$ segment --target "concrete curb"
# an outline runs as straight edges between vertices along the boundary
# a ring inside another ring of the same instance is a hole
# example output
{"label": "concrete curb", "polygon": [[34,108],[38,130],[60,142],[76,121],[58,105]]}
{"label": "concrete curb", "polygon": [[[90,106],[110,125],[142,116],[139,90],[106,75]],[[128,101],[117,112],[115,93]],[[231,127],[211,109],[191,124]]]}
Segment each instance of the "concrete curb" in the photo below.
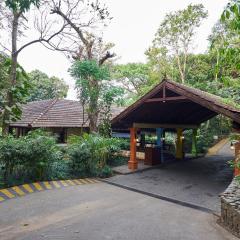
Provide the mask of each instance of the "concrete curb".
{"label": "concrete curb", "polygon": [[39,192],[47,190],[59,189],[65,187],[71,186],[88,184],[99,183],[100,181],[94,178],[85,178],[83,179],[76,179],[49,181],[37,182],[10,187],[11,188],[0,189],[0,203],[5,201],[11,199],[24,196],[35,192]]}

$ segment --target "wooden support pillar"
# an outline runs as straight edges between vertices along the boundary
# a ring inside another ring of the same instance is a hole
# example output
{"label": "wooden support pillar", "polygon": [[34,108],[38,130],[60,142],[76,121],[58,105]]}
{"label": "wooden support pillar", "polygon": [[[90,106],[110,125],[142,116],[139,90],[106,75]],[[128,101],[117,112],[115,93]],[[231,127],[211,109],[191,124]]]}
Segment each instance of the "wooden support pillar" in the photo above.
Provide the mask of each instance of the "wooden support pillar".
{"label": "wooden support pillar", "polygon": [[162,145],[162,139],[163,129],[162,128],[158,128],[156,129],[157,141],[157,146],[161,147]]}
{"label": "wooden support pillar", "polygon": [[136,128],[130,128],[130,158],[128,162],[128,168],[132,170],[133,170],[137,169],[138,165],[138,163],[136,157],[136,135],[137,131]]}
{"label": "wooden support pillar", "polygon": [[160,158],[162,164],[164,162],[163,149],[163,139],[162,141],[163,135],[163,128],[158,128],[156,129],[157,141],[157,146],[161,148],[161,153]]}
{"label": "wooden support pillar", "polygon": [[192,132],[192,152],[191,150],[192,156],[197,157],[197,129],[193,129]]}
{"label": "wooden support pillar", "polygon": [[238,167],[240,163],[240,142],[236,142],[238,143],[235,143],[235,166],[234,175],[236,176],[240,176],[240,167]]}
{"label": "wooden support pillar", "polygon": [[183,159],[183,129],[179,128],[177,130],[177,134],[176,149],[176,158],[179,159]]}

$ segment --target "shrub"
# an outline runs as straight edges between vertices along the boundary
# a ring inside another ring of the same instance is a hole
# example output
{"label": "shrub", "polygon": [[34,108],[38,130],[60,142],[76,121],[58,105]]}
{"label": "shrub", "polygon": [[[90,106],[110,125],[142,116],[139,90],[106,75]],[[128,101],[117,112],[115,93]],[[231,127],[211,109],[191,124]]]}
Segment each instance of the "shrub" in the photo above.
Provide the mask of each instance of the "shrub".
{"label": "shrub", "polygon": [[107,165],[105,165],[101,170],[100,174],[99,172],[99,177],[105,178],[108,177],[112,176],[112,171],[111,167],[110,167]]}
{"label": "shrub", "polygon": [[[229,120],[220,115],[213,118],[202,124],[198,130],[197,139],[197,149],[199,153],[206,153],[209,148],[209,147],[213,146],[216,142],[229,135],[229,134],[231,127]],[[186,152],[191,152],[192,140],[192,130],[188,130],[184,132]],[[219,137],[216,141],[214,138],[215,135]]]}
{"label": "shrub", "polygon": [[31,179],[40,180],[48,179],[51,177],[48,175],[50,167],[53,163],[60,160],[61,158],[61,153],[59,148],[57,147],[55,138],[44,135],[30,135],[26,137],[26,147],[27,145],[25,156],[25,165],[28,170],[28,176],[32,177],[31,178]]}
{"label": "shrub", "polygon": [[73,136],[70,140],[71,144],[68,148],[68,152],[70,163],[71,174],[76,177],[93,176],[101,176],[106,174],[106,172],[111,172],[106,168],[108,160],[112,158],[114,154],[120,150],[120,146],[121,142],[119,139],[113,138],[107,138],[100,136],[96,134],[85,134],[80,137]]}
{"label": "shrub", "polygon": [[67,179],[77,177],[87,177],[91,176],[108,177],[112,175],[112,170],[108,165],[111,161],[115,161],[117,157],[115,153],[119,151],[122,145],[122,141],[118,139],[102,137],[98,135],[93,135],[85,134],[81,137],[75,136],[71,137],[69,146],[65,148],[58,147],[56,143],[56,139],[52,137],[47,133],[38,130],[29,133],[28,136],[17,138],[10,136],[0,139],[0,171],[2,178],[0,181],[0,187],[7,186],[18,185],[27,182],[47,180]]}
{"label": "shrub", "polygon": [[43,132],[38,131],[34,132],[30,132],[27,136],[18,138],[14,138],[10,136],[0,139],[0,164],[2,165],[3,173],[3,180],[5,185],[7,186],[15,184],[20,184],[24,182],[49,179],[50,178],[49,173],[50,173],[51,165],[61,159],[61,153],[57,147],[55,138],[49,136]]}
{"label": "shrub", "polygon": [[14,138],[10,136],[0,140],[0,161],[2,168],[2,172],[4,185],[6,185],[8,182],[10,176],[13,175],[14,170],[16,170],[16,168],[20,168],[20,165],[23,164],[24,160],[25,145],[24,142]]}
{"label": "shrub", "polygon": [[47,173],[49,180],[67,179],[71,178],[70,169],[69,165],[70,165],[69,161],[65,159],[60,159],[51,163]]}

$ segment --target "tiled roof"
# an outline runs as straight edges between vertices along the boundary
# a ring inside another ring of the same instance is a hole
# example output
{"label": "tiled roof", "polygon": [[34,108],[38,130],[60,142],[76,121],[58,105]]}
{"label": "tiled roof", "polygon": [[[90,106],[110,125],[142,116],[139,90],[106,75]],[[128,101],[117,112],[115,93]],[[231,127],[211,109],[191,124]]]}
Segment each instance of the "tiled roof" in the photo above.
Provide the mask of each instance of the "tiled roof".
{"label": "tiled roof", "polygon": [[[51,100],[34,101],[23,105],[22,110],[23,112],[20,120],[11,123],[10,126],[15,127],[88,127],[89,123],[86,119],[87,115],[85,112],[85,119],[83,119],[83,109],[81,104],[77,101],[61,99],[49,99]],[[120,107],[112,107],[112,117],[114,117],[120,113],[124,108]]]}
{"label": "tiled roof", "polygon": [[212,103],[219,106],[220,107],[227,109],[231,111],[240,113],[240,109],[233,106],[225,103],[223,98],[221,97],[195,88],[181,84],[170,80],[167,80],[168,83],[173,85],[179,88],[189,92],[190,93],[195,95]]}

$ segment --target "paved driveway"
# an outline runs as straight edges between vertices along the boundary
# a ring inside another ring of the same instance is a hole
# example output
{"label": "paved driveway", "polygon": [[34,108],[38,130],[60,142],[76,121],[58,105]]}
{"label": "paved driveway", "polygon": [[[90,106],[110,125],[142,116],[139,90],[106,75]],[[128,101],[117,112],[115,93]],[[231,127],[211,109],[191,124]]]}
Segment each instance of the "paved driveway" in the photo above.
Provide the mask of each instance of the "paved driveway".
{"label": "paved driveway", "polygon": [[1,203],[0,208],[0,240],[7,240],[13,239],[22,240],[84,240],[106,240],[110,239],[115,240],[189,240],[236,240],[234,237],[216,224],[216,217],[211,214],[177,205],[141,194],[123,189],[103,183],[75,186],[35,193],[19,198],[14,199]]}
{"label": "paved driveway", "polygon": [[210,209],[216,212],[220,212],[220,207],[219,194],[223,192],[232,180],[233,175],[233,171],[229,166],[228,161],[234,158],[233,151],[231,151],[228,143],[219,151],[218,155],[196,159],[195,160],[178,162],[154,169],[127,175],[118,175],[109,179],[109,181],[122,185],[143,191],[160,195],[161,196],[192,204]]}

